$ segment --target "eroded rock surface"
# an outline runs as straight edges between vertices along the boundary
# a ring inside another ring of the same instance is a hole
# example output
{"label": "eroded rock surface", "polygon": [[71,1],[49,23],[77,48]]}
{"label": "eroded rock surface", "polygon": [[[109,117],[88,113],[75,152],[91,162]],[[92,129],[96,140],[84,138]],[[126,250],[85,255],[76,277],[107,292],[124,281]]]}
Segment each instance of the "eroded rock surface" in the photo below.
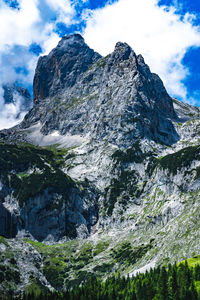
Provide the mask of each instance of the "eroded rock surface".
{"label": "eroded rock surface", "polygon": [[[40,284],[49,288],[68,288],[74,281],[79,282],[94,273],[101,277],[119,270],[124,276],[157,264],[177,261],[199,253],[200,163],[199,135],[200,131],[200,109],[170,98],[158,75],[152,73],[141,55],[137,55],[127,43],[117,43],[112,54],[102,57],[87,46],[80,35],[65,36],[50,54],[39,59],[34,80],[34,106],[20,125],[0,132],[2,154],[0,158],[0,192],[1,234],[7,237],[18,236],[12,241],[0,243],[2,249],[12,244],[17,250],[21,247],[27,251],[26,262],[30,259],[29,254],[35,248],[35,260],[44,263],[44,269],[38,268]],[[21,237],[27,237],[50,244],[56,241],[66,241],[66,243],[49,246],[28,240],[22,242]],[[29,274],[24,271],[21,285],[25,288],[29,282]],[[23,261],[19,257],[18,269],[22,270]],[[57,255],[59,262],[53,258]],[[34,145],[21,144],[27,142]],[[35,269],[31,260],[31,268]],[[69,241],[75,237],[79,239]]]}

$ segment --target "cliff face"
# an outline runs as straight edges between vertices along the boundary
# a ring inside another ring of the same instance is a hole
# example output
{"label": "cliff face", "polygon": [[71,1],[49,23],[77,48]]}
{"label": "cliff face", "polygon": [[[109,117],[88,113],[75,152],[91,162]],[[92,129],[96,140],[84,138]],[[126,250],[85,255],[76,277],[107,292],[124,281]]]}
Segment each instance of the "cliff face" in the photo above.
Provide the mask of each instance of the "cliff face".
{"label": "cliff face", "polygon": [[[30,268],[26,274],[19,254],[18,268],[24,275],[22,286],[26,288],[32,274],[48,288],[66,288],[76,280],[80,281],[94,273],[103,277],[107,273],[118,270],[124,274],[131,273],[145,265],[150,266],[168,261],[177,261],[200,252],[198,240],[199,232],[200,149],[199,144],[200,109],[170,98],[159,76],[151,72],[141,55],[137,55],[126,43],[117,43],[112,54],[102,57],[87,46],[81,35],[65,36],[50,54],[39,59],[34,80],[34,106],[19,126],[0,132],[1,143],[0,172],[0,194],[1,234],[8,238],[13,237],[25,237],[50,243],[67,240],[65,244],[56,247],[59,254],[59,263],[54,261],[55,248],[26,240],[18,239],[6,242],[7,247],[22,248],[26,249],[27,255],[25,259],[26,266],[30,260]],[[35,250],[35,261],[41,260],[45,268],[38,268],[38,276],[35,270],[34,262],[28,254]],[[60,275],[59,280],[55,280],[55,269]],[[78,237],[76,241],[68,240]]]}
{"label": "cliff face", "polygon": [[51,51],[48,56],[44,56],[39,59],[36,70],[34,78],[34,101],[36,102],[49,96],[54,96],[58,94],[62,90],[74,86],[81,74],[88,70],[91,65],[101,57],[98,53],[95,52],[86,45],[83,38],[79,34],[75,34],[75,35],[63,37],[59,43],[56,48]]}
{"label": "cliff face", "polygon": [[[15,128],[1,133],[1,137],[8,138],[10,142],[21,141],[42,145],[65,143],[65,147],[85,145],[82,157],[77,156],[75,151],[67,157],[61,166],[63,172],[59,179],[63,184],[67,184],[64,178],[66,172],[79,180],[91,180],[85,193],[81,193],[76,189],[71,188],[66,195],[60,192],[49,179],[52,174],[52,166],[48,169],[32,160],[36,154],[34,149],[27,149],[33,153],[29,158],[29,164],[19,168],[16,163],[7,171],[15,173],[10,180],[6,178],[11,188],[4,197],[8,203],[13,194],[20,204],[17,210],[17,232],[26,232],[40,241],[50,238],[58,240],[66,236],[79,236],[86,237],[98,220],[99,202],[102,198],[107,212],[111,214],[118,196],[122,194],[113,187],[115,180],[121,185],[120,181],[127,180],[127,193],[135,189],[134,185],[144,176],[138,172],[123,175],[124,171],[120,165],[118,156],[125,155],[122,151],[130,151],[131,159],[134,163],[133,153],[139,151],[137,155],[143,157],[139,142],[143,139],[170,145],[176,142],[179,137],[172,122],[177,118],[173,106],[172,100],[167,93],[161,80],[156,74],[152,74],[141,55],[137,55],[126,43],[117,43],[113,53],[103,58],[88,47],[79,34],[64,37],[50,54],[39,59],[34,78],[34,107],[26,116],[22,124]],[[24,194],[20,191],[30,182],[29,190],[36,189],[35,193],[29,192],[23,201]],[[17,153],[19,160],[25,149],[21,146]],[[46,156],[39,149],[37,155],[46,161]],[[81,165],[84,159],[83,170],[77,173],[77,164]],[[144,156],[148,161],[153,152],[149,150]],[[109,171],[105,175],[106,161],[110,162]],[[101,154],[93,154],[90,159],[90,153],[96,153],[97,147]],[[104,148],[107,143],[110,158]],[[39,180],[46,182],[38,188]],[[6,146],[4,146],[5,160],[7,153]],[[103,180],[108,186],[101,187]],[[15,192],[18,184],[20,186],[19,191]],[[94,156],[99,159],[94,163]],[[13,162],[14,157],[9,158]]]}
{"label": "cliff face", "polygon": [[86,136],[98,140],[106,139],[110,143],[123,147],[129,146],[136,140],[143,138],[151,139],[166,144],[173,144],[178,140],[178,136],[170,120],[176,119],[176,115],[173,108],[172,100],[167,93],[160,78],[155,74],[151,73],[149,68],[145,63],[141,55],[137,56],[131,48],[126,43],[117,43],[114,52],[109,56],[102,58],[87,46],[82,38],[78,35],[64,37],[56,48],[51,51],[49,55],[40,58],[37,66],[34,81],[34,97],[35,105],[33,111],[27,116],[25,121],[21,126],[29,126],[34,123],[40,121],[42,126],[41,132],[46,135],[56,130],[63,135],[67,134]]}
{"label": "cliff face", "polygon": [[23,235],[31,237],[40,241],[49,239],[56,241],[66,236],[71,238],[77,236],[87,237],[91,231],[91,227],[97,222],[98,208],[95,201],[98,196],[91,188],[85,187],[84,192],[82,185],[75,182],[61,170],[65,165],[65,157],[69,155],[67,150],[56,150],[52,151],[27,145],[17,145],[0,144],[1,154],[0,162],[1,180],[1,188],[0,192],[1,202],[1,206],[0,210],[1,216],[1,235],[9,238]]}

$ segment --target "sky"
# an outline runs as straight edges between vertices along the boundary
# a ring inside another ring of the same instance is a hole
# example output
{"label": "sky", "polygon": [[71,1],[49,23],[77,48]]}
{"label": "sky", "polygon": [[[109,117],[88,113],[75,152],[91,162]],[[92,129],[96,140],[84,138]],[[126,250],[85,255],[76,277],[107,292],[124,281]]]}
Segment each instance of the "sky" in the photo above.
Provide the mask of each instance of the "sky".
{"label": "sky", "polygon": [[[142,54],[151,71],[157,73],[162,79],[169,94],[178,99],[200,107],[200,0],[194,0],[76,0],[0,0],[0,129],[11,126],[20,121],[23,116],[19,117],[19,100],[12,107],[4,104],[2,85],[6,83],[16,83],[25,87],[32,93],[32,82],[37,61],[39,56],[48,54],[57,44],[60,38],[67,34],[78,32],[82,34],[87,44],[102,55],[106,55],[113,51],[115,44],[119,41],[128,43],[137,54]],[[19,118],[16,122],[16,114]]]}

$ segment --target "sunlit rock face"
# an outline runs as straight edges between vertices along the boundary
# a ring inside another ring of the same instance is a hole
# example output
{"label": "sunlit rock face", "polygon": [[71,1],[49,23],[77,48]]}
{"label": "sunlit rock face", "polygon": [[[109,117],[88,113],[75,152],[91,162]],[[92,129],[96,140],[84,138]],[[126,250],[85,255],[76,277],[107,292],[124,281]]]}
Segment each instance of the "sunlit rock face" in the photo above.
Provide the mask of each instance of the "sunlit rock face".
{"label": "sunlit rock face", "polygon": [[34,122],[40,121],[42,125],[41,132],[46,135],[57,129],[62,135],[66,134],[88,136],[93,139],[106,139],[111,143],[124,147],[130,146],[135,141],[142,138],[152,139],[159,142],[170,145],[176,142],[179,137],[175,130],[171,121],[175,119],[176,115],[172,104],[172,100],[167,93],[159,76],[153,74],[145,63],[141,55],[137,56],[133,50],[125,43],[117,43],[113,53],[103,58],[86,45],[83,38],[79,35],[75,34],[62,38],[57,47],[51,51],[49,55],[40,58],[36,70],[34,80],[34,98],[35,106],[22,125],[27,127]]}
{"label": "sunlit rock face", "polygon": [[[137,56],[130,46],[125,43],[118,42],[110,55],[102,57],[87,46],[83,38],[77,34],[63,37],[56,48],[51,51],[49,55],[41,57],[38,62],[34,79],[34,106],[19,126],[0,132],[2,139],[12,142],[26,142],[42,146],[46,146],[54,144],[65,148],[78,147],[82,150],[69,150],[70,156],[63,152],[64,157],[63,162],[60,166],[61,172],[54,166],[54,160],[59,159],[56,155],[50,162],[45,152],[23,146],[17,150],[5,146],[2,150],[5,158],[7,151],[13,151],[14,156],[10,157],[11,162],[17,155],[18,159],[7,171],[13,173],[12,177],[3,178],[3,184],[7,193],[2,196],[4,207],[15,221],[13,226],[15,234],[23,235],[23,232],[40,241],[51,239],[56,241],[66,236],[71,237],[87,237],[99,221],[100,202],[104,203],[106,214],[111,215],[121,194],[126,193],[126,198],[135,190],[135,186],[143,181],[149,179],[149,175],[145,173],[153,152],[147,141],[167,145],[173,145],[179,138],[173,124],[177,117],[173,107],[172,100],[166,91],[160,78],[151,72],[141,55]],[[67,194],[52,185],[51,176],[56,177],[59,173],[59,180],[66,184],[65,173],[76,180],[80,180],[85,187],[83,191],[75,185],[71,184],[70,189],[66,186]],[[15,88],[5,87],[6,101],[11,103]],[[113,183],[114,177],[120,186],[125,179],[126,185],[113,195]],[[15,90],[28,97],[28,92],[20,87]],[[23,162],[23,154],[27,157],[26,150],[30,155],[28,164]],[[121,155],[125,157],[125,166],[121,166],[120,160]],[[12,209],[12,198],[16,199],[16,209]],[[35,156],[42,160],[42,164],[35,161]],[[132,172],[124,170],[134,167],[136,171]],[[129,151],[130,160],[126,159],[126,151]],[[29,193],[23,185],[28,185]],[[85,186],[85,179],[90,183]],[[144,164],[139,168],[137,163]],[[40,181],[45,182],[40,187]],[[146,147],[142,140],[146,141]],[[22,160],[18,166],[18,161]],[[45,164],[49,165],[48,169]]]}
{"label": "sunlit rock face", "polygon": [[66,88],[71,87],[77,82],[81,74],[88,70],[91,65],[101,57],[98,53],[95,52],[86,45],[83,38],[78,34],[64,36],[57,46],[46,56],[40,57],[37,66],[34,78],[34,100],[38,101],[47,97],[56,95],[62,90]]}
{"label": "sunlit rock face", "polygon": [[[102,57],[87,46],[79,34],[64,37],[50,54],[39,59],[34,78],[34,105],[21,124],[13,128],[0,132],[0,214],[1,236],[18,238],[0,244],[1,249],[26,250],[25,262],[18,253],[18,267],[24,276],[23,284],[17,286],[18,291],[29,283],[28,274],[33,274],[45,287],[60,289],[67,288],[84,273],[84,277],[93,273],[99,276],[105,276],[119,269],[122,274],[134,274],[138,270],[144,270],[148,267],[168,262],[174,262],[199,253],[200,159],[199,135],[200,129],[200,109],[171,98],[158,75],[152,73],[141,55],[137,55],[126,43],[118,42],[110,55]],[[46,243],[65,242],[56,248],[20,239],[24,237]],[[59,283],[50,276],[58,268],[63,266]],[[60,263],[55,266],[55,251],[59,252]],[[45,268],[35,268],[34,263],[39,261]],[[30,255],[32,250],[36,252],[34,258]],[[25,271],[30,261],[29,273]],[[123,256],[128,252],[129,261]]]}

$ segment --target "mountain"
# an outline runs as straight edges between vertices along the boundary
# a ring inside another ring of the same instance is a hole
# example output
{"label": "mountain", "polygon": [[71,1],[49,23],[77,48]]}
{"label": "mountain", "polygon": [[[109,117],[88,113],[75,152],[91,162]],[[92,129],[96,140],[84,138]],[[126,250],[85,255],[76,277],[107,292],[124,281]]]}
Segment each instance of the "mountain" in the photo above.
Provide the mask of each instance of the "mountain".
{"label": "mountain", "polygon": [[[102,57],[87,46],[84,39],[78,34],[63,37],[56,48],[46,56],[40,57],[36,69],[34,80],[34,105],[21,123],[13,128],[0,132],[1,147],[0,168],[0,235],[4,236],[1,240],[0,273],[2,293],[11,290],[19,291],[36,287],[42,289],[65,289],[80,283],[94,274],[101,277],[117,271],[125,275],[143,271],[160,264],[178,261],[199,254],[200,148],[199,139],[200,109],[170,98],[159,76],[151,72],[141,55],[137,55],[126,43],[118,42],[110,55]],[[7,272],[2,268],[5,263]]]}

